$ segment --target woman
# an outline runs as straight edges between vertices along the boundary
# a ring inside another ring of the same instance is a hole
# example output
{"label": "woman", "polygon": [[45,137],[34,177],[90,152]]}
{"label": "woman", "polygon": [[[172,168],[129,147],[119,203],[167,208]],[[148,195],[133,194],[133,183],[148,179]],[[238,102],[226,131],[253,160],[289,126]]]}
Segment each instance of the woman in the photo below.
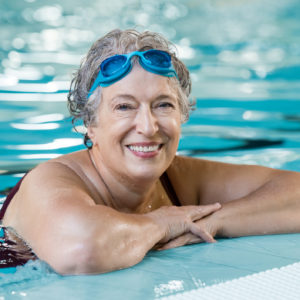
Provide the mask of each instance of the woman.
{"label": "woman", "polygon": [[5,204],[3,224],[12,227],[28,243],[39,258],[46,261],[60,274],[100,273],[128,267],[140,262],[149,250],[155,248],[166,249],[192,243],[215,241],[214,237],[235,237],[245,235],[300,232],[300,174],[257,166],[242,166],[209,161],[193,158],[176,156],[180,133],[180,126],[188,117],[190,106],[188,100],[191,84],[188,70],[172,51],[172,45],[159,34],[148,32],[140,33],[133,30],[114,30],[96,42],[90,50],[73,80],[68,98],[70,110],[74,117],[82,119],[87,128],[85,139],[88,149],[59,157],[41,164],[28,173]]}

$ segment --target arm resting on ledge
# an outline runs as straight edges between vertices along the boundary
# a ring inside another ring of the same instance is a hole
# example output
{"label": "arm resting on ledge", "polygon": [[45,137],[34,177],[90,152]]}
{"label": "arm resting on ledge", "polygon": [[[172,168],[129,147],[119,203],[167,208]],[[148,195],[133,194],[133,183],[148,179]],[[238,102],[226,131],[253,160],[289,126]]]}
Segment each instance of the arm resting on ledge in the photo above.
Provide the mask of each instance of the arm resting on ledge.
{"label": "arm resting on ledge", "polygon": [[[213,200],[218,201],[222,204],[222,208],[214,213],[196,222],[197,226],[208,232],[215,237],[237,237],[253,235],[278,234],[285,233],[300,233],[300,173],[296,172],[278,170],[256,166],[244,166],[245,171],[237,173],[240,177],[233,171],[229,170],[227,177],[220,172],[224,179],[214,181],[216,187],[220,186],[221,193],[217,188],[208,190],[208,194],[216,196],[203,202],[209,203]],[[197,237],[190,233],[187,233],[165,244],[161,249],[168,249],[188,244],[203,242],[202,238]],[[255,187],[240,197],[234,198],[237,195],[243,194],[243,190],[247,190],[249,185]],[[225,168],[241,168],[224,164]],[[236,185],[231,185],[233,181]]]}
{"label": "arm resting on ledge", "polygon": [[216,235],[224,237],[235,237],[249,235],[278,234],[281,233],[295,233],[300,232],[300,173],[281,171],[275,176],[258,189],[243,198],[223,204],[222,209],[211,216],[207,218],[211,226],[216,226]]}

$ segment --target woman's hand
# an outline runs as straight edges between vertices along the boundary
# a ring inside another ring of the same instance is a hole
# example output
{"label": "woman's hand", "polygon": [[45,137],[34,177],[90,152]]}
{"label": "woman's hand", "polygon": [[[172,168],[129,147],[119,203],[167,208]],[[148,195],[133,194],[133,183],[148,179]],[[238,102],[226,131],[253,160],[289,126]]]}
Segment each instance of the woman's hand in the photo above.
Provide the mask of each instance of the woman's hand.
{"label": "woman's hand", "polygon": [[[199,243],[206,242],[211,242],[207,240],[206,240],[199,236],[198,236],[191,232],[187,232],[171,240],[157,248],[157,250],[164,250],[178,247],[186,245]],[[213,239],[216,234],[217,232],[217,228],[216,224],[212,220],[211,216],[206,217],[199,220],[194,223],[201,231],[205,232],[207,236],[210,236],[213,240],[213,243],[215,240]]]}
{"label": "woman's hand", "polygon": [[221,207],[220,203],[215,203],[215,204],[199,206],[184,206],[180,207],[172,206],[168,206],[162,207],[158,209],[147,214],[152,220],[162,228],[163,228],[165,233],[163,238],[159,242],[158,244],[166,244],[163,246],[172,245],[177,245],[177,238],[180,246],[187,237],[190,242],[191,239],[199,241],[211,242],[215,242],[214,238],[208,230],[203,226],[201,226],[196,222],[220,209]]}

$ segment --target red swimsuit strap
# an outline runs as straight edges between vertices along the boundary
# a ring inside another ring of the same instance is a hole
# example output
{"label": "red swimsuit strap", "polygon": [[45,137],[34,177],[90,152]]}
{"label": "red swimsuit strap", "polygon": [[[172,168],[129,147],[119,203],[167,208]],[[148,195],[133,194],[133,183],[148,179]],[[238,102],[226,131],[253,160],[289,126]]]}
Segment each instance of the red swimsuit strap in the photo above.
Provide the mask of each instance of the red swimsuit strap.
{"label": "red swimsuit strap", "polygon": [[2,220],[5,214],[7,208],[13,198],[18,191],[23,180],[27,174],[27,172],[11,190],[7,196],[1,208],[0,213],[0,220]]}

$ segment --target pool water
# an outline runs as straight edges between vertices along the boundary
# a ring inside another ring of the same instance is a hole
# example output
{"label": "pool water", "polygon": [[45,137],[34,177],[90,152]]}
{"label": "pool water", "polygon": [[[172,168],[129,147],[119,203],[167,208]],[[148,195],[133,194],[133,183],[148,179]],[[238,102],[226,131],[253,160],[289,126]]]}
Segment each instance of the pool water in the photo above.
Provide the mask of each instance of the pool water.
{"label": "pool water", "polygon": [[[179,55],[185,62],[190,70],[193,82],[192,96],[197,100],[197,109],[193,112],[189,121],[182,126],[182,136],[178,150],[178,154],[202,157],[208,159],[235,163],[258,164],[276,168],[300,171],[300,5],[297,0],[257,0],[231,1],[211,0],[204,1],[190,0],[143,1],[133,0],[92,1],[73,0],[55,1],[15,0],[0,2],[0,135],[0,198],[4,200],[4,191],[15,184],[24,173],[40,162],[83,148],[82,137],[72,129],[71,120],[66,108],[66,96],[71,76],[93,41],[112,29],[133,27],[161,32],[176,44]],[[197,245],[161,252],[151,252],[142,263],[130,269],[97,276],[62,277],[53,272],[45,263],[39,261],[31,262],[9,274],[0,275],[0,299],[41,299],[66,298],[88,299],[98,296],[108,299],[152,299],[264,270],[299,261],[300,236],[296,234],[273,237],[249,237],[231,240],[222,240],[215,245]],[[283,244],[278,245],[278,238]]]}

